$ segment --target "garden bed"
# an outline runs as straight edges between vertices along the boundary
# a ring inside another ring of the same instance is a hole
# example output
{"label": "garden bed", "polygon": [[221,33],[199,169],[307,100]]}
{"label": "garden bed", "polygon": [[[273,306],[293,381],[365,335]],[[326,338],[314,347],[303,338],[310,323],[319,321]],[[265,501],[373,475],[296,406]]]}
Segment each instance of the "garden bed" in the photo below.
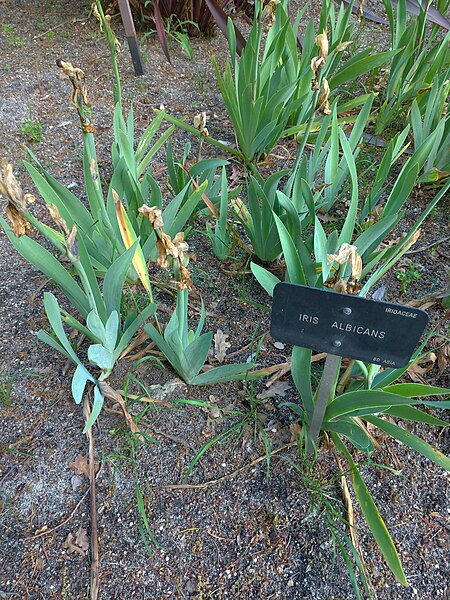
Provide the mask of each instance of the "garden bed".
{"label": "garden bed", "polygon": [[[323,508],[325,498],[345,520],[346,514],[334,453],[325,445],[311,474],[299,473],[293,417],[281,402],[296,401],[295,387],[288,374],[280,380],[285,383],[272,398],[263,382],[222,384],[206,387],[186,386],[166,363],[146,360],[137,364],[137,358],[121,360],[110,382],[117,389],[124,389],[130,374],[146,386],[156,401],[140,426],[150,437],[137,445],[117,407],[109,401],[94,428],[97,461],[101,464],[97,482],[101,598],[351,598],[355,596],[342,555],[334,548]],[[89,482],[82,469],[87,450],[82,409],[72,401],[70,384],[73,366],[36,339],[37,330],[48,327],[41,296],[52,286],[15,252],[2,230],[0,234],[1,285],[0,290],[0,527],[0,598],[85,598],[89,583]],[[112,71],[109,50],[94,18],[88,18],[89,3],[78,0],[69,3],[50,0],[42,3],[0,2],[1,81],[0,86],[0,155],[12,163],[25,191],[34,192],[30,178],[20,165],[27,144],[55,177],[82,197],[82,145],[78,116],[69,101],[70,86],[55,64],[58,59],[68,60],[86,72],[101,176],[108,179],[113,131]],[[449,541],[449,477],[442,469],[393,440],[372,456],[374,463],[386,462],[398,475],[376,465],[361,471],[399,551],[410,588],[396,584],[360,514],[355,508],[360,550],[375,594],[384,599],[445,598],[449,596],[450,564]],[[163,105],[173,116],[192,118],[201,111],[207,111],[209,135],[232,145],[234,138],[217,86],[210,56],[212,52],[222,68],[228,55],[227,43],[219,34],[211,40],[192,39],[195,60],[189,60],[174,43],[171,47],[172,65],[168,64],[154,35],[141,45],[147,75],[136,79],[127,47],[118,55],[125,106],[133,102],[137,135],[153,120],[153,108]],[[228,334],[228,354],[237,362],[253,358],[258,339],[266,333],[257,357],[259,369],[287,361],[291,348],[276,347],[269,335],[271,299],[251,276],[240,247],[225,265],[214,257],[201,219],[189,241],[193,290],[191,295],[192,319],[196,322],[202,297],[207,311],[206,330]],[[389,300],[405,303],[444,289],[447,275],[443,267],[450,254],[448,235],[448,196],[423,225],[421,238],[399,266],[406,273],[410,262],[419,273],[403,290],[394,273],[385,278]],[[249,414],[250,398],[260,397],[258,414],[271,445],[270,474],[261,439],[255,439]],[[435,192],[416,187],[406,208],[405,228],[415,221]],[[448,431],[418,424],[412,429],[446,455],[450,444]],[[186,470],[202,446],[241,421],[240,435],[211,447],[185,480]],[[450,387],[448,367],[442,373],[437,361],[422,377],[433,384]],[[437,301],[428,307],[435,330],[445,334],[447,315]],[[173,306],[173,295],[155,287],[165,323]],[[296,146],[291,142],[274,157],[278,169],[289,165]],[[385,29],[366,23],[361,26],[362,45]],[[164,154],[154,159],[154,178],[165,181]],[[173,144],[180,154],[186,140],[197,141],[179,132]],[[150,276],[167,282],[168,276],[156,269]],[[121,40],[125,38],[117,18],[112,22]],[[194,402],[207,402],[215,408],[203,408]],[[311,512],[311,501],[317,502],[318,513]],[[335,526],[345,531],[345,525],[334,519]],[[432,338],[429,352],[440,341]],[[131,380],[131,393],[140,393]],[[141,517],[145,508],[148,530]],[[236,166],[236,182],[243,176]]]}

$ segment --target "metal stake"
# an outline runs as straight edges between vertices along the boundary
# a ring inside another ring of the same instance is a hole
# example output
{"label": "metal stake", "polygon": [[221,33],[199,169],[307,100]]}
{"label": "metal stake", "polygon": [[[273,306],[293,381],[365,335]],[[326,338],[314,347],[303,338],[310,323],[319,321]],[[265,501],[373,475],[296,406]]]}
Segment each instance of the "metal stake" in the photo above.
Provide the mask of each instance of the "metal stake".
{"label": "metal stake", "polygon": [[[324,366],[324,368],[318,392],[315,406],[311,421],[309,432],[313,442],[317,445],[318,438],[329,399],[335,380],[337,371],[341,357],[333,354],[327,354]],[[309,456],[313,453],[312,443],[308,449]]]}
{"label": "metal stake", "polygon": [[144,74],[144,70],[138,44],[133,20],[129,3],[129,0],[118,0],[122,20],[124,27],[133,63],[135,74],[140,76]]}

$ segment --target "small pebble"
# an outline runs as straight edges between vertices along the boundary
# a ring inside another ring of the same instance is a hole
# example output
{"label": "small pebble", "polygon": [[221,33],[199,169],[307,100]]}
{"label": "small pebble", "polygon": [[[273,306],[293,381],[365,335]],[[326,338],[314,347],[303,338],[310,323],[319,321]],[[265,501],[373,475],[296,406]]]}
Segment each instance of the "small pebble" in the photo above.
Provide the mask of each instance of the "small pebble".
{"label": "small pebble", "polygon": [[286,347],[285,346],[282,342],[275,341],[273,345],[274,345],[274,347],[280,350],[282,350]]}

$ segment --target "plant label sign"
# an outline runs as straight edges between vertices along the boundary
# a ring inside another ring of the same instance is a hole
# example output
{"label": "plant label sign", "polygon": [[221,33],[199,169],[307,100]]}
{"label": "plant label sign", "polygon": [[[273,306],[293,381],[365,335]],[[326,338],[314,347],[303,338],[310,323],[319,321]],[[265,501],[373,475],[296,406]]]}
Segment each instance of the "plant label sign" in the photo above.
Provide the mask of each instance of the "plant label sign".
{"label": "plant label sign", "polygon": [[389,367],[399,368],[407,364],[428,322],[428,316],[425,311],[407,306],[364,298],[290,283],[278,283],[274,290],[272,311],[271,334],[275,340],[340,356]]}

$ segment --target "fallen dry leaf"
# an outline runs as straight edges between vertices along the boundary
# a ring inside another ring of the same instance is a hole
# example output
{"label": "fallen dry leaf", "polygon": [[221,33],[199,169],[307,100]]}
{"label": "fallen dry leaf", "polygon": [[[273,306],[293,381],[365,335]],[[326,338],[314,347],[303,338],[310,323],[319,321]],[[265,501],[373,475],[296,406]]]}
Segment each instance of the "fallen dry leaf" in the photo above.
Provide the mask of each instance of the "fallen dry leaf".
{"label": "fallen dry leaf", "polygon": [[69,533],[64,543],[64,548],[65,546],[68,550],[68,554],[77,553],[84,557],[85,555],[85,551],[79,546],[75,543],[76,537],[71,533]]}
{"label": "fallen dry leaf", "polygon": [[69,463],[70,468],[74,471],[76,475],[81,476],[79,475],[84,475],[89,479],[89,465],[88,460],[86,455],[79,454],[74,461]]}
{"label": "fallen dry leaf", "polygon": [[231,347],[231,344],[227,341],[228,335],[223,333],[223,331],[219,329],[215,334],[213,340],[214,338],[214,354],[220,364],[223,362],[225,358],[227,350]]}
{"label": "fallen dry leaf", "polygon": [[75,544],[85,551],[88,550],[89,546],[89,539],[87,534],[87,530],[83,528],[80,526],[76,534],[75,539]]}
{"label": "fallen dry leaf", "polygon": [[[435,353],[432,352],[427,355],[423,357],[420,361],[413,363],[406,371],[412,381],[416,383],[420,383],[424,384],[428,382],[426,382],[423,376],[427,373],[433,369],[435,363],[437,358]],[[421,366],[428,362],[427,366]]]}
{"label": "fallen dry leaf", "polygon": [[278,396],[285,397],[286,393],[291,387],[287,382],[280,381],[276,381],[272,386],[257,395],[257,398],[262,400]]}
{"label": "fallen dry leaf", "polygon": [[302,431],[302,426],[300,422],[296,421],[296,422],[290,424],[289,429],[291,438],[290,439],[291,442],[295,442],[300,439]]}
{"label": "fallen dry leaf", "polygon": [[450,344],[447,344],[436,349],[437,364],[438,368],[438,373],[437,377],[439,378],[450,363]]}
{"label": "fallen dry leaf", "polygon": [[216,398],[212,395],[210,395],[208,401],[208,406],[201,408],[203,412],[207,413],[206,425],[202,433],[206,436],[210,436],[214,433],[215,429],[216,421],[221,418],[223,413],[216,404]]}

